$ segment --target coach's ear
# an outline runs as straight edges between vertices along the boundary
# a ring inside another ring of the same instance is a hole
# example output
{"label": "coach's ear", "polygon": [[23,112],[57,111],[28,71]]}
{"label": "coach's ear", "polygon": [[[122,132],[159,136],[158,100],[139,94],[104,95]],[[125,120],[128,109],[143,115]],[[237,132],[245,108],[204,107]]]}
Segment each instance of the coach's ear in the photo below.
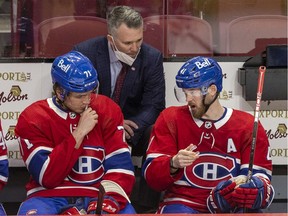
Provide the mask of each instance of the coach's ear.
{"label": "coach's ear", "polygon": [[113,50],[117,50],[115,46],[115,43],[112,35],[110,34],[108,34],[107,37],[107,39]]}

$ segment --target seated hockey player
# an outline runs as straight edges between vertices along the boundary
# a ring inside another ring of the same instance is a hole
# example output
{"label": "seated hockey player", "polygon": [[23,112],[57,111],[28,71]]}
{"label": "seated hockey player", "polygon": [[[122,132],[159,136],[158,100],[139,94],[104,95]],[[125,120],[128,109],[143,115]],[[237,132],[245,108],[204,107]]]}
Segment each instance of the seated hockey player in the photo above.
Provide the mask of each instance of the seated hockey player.
{"label": "seated hockey player", "polygon": [[196,57],[185,62],[178,72],[176,79],[176,85],[175,90],[177,99],[188,104],[184,106],[170,107],[164,110],[158,118],[153,129],[145,163],[143,169],[144,176],[151,187],[159,191],[165,191],[163,200],[160,204],[157,213],[218,213],[243,212],[243,208],[248,212],[260,212],[271,204],[274,196],[274,190],[270,182],[272,173],[272,162],[269,156],[269,143],[263,126],[259,123],[253,170],[251,181],[246,181],[249,166],[254,118],[251,114],[222,106],[218,96],[222,89],[222,70],[216,61],[210,58]]}
{"label": "seated hockey player", "polygon": [[[123,116],[119,106],[107,97],[96,93],[98,85],[97,72],[88,58],[76,51],[72,51],[55,59],[52,65],[51,72],[54,93],[53,97],[38,101],[27,107],[20,115],[15,130],[20,139],[21,153],[26,166],[31,176],[30,180],[26,186],[27,190],[27,199],[19,206],[18,215],[25,215],[34,214],[41,215],[48,214],[52,215],[61,214],[71,215],[76,214],[90,214],[101,213],[112,214],[116,213],[121,214],[136,213],[128,198],[131,193],[135,181],[134,170],[128,146],[125,140],[123,124]],[[107,193],[100,190],[102,184]]]}

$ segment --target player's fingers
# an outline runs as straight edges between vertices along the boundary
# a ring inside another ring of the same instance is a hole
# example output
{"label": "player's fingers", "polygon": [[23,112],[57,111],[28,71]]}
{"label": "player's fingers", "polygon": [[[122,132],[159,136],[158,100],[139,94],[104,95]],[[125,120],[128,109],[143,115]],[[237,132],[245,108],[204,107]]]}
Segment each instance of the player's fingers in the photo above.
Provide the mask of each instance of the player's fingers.
{"label": "player's fingers", "polygon": [[178,163],[181,168],[186,167],[192,164],[198,157],[198,155],[192,157],[190,156],[188,157],[184,155],[179,155],[178,159]]}
{"label": "player's fingers", "polygon": [[192,144],[191,144],[184,150],[189,151],[193,151],[198,147],[196,145]]}
{"label": "player's fingers", "polygon": [[190,159],[193,158],[198,158],[199,152],[196,152],[184,150],[180,150],[179,152],[179,156],[180,154],[182,158]]}

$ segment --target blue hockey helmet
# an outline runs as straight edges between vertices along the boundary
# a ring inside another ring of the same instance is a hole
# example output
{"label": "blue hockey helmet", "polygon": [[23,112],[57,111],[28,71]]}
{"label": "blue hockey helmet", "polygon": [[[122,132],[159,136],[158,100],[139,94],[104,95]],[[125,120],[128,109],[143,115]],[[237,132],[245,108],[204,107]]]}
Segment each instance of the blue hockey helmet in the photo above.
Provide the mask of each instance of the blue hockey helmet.
{"label": "blue hockey helmet", "polygon": [[96,89],[98,85],[98,79],[97,72],[90,60],[84,55],[77,51],[72,51],[58,57],[54,60],[52,65],[51,72],[52,80],[53,84],[58,83],[58,85],[64,89],[66,93],[71,92],[75,92],[79,93],[86,92]]}
{"label": "blue hockey helmet", "polygon": [[207,93],[207,88],[208,90],[209,86],[213,84],[217,86],[217,91],[220,92],[222,91],[222,80],[223,76],[222,74],[222,70],[218,63],[214,60],[210,58],[198,56],[191,59],[184,63],[185,64],[181,67],[176,76],[176,84],[179,88],[183,89],[184,88],[197,88],[201,89],[203,95]]}

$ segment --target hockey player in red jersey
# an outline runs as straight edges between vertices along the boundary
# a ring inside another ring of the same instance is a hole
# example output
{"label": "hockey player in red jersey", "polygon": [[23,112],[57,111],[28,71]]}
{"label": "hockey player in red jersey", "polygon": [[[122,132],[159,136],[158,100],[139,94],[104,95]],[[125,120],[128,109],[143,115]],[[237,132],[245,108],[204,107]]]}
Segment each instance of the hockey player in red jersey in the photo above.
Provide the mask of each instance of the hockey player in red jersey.
{"label": "hockey player in red jersey", "polygon": [[250,212],[258,212],[270,205],[274,196],[274,189],[270,183],[272,172],[272,162],[269,156],[269,143],[263,127],[259,124],[252,179],[246,184],[249,161],[254,117],[246,112],[224,107],[220,103],[218,97],[222,89],[222,70],[216,61],[210,58],[196,57],[187,61],[180,69],[177,74],[175,92],[177,99],[186,101],[187,105],[183,106],[166,108],[157,119],[152,133],[145,163],[143,169],[143,174],[150,186],[159,191],[165,191],[163,200],[160,205],[157,213],[215,213],[242,212],[244,207]]}
{"label": "hockey player in red jersey", "polygon": [[19,208],[18,215],[35,214],[39,215],[72,214],[94,214],[97,208],[98,194],[100,184],[109,182],[119,190],[107,190],[104,197],[102,208],[103,213],[135,213],[128,197],[132,190],[135,181],[134,170],[124,132],[123,125],[123,117],[119,106],[107,97],[94,93],[98,86],[97,72],[88,58],[75,50],[56,58],[52,64],[51,73],[54,93],[53,97],[33,103],[24,110],[19,117],[15,132],[19,136],[21,153],[26,166],[31,176],[30,180],[26,186],[27,190],[27,198]]}
{"label": "hockey player in red jersey", "polygon": [[[7,154],[7,148],[4,135],[3,134],[2,125],[0,119],[0,190],[7,184],[9,172],[9,164]],[[6,213],[2,204],[0,202],[0,215],[6,215]]]}

